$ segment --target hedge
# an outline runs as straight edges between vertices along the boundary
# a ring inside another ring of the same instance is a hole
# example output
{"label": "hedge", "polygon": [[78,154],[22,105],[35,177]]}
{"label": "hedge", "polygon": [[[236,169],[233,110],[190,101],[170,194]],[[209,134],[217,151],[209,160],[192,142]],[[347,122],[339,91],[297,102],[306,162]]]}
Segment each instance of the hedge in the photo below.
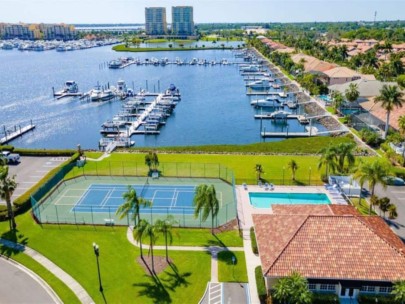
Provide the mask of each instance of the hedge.
{"label": "hedge", "polygon": [[257,289],[260,301],[262,302],[260,303],[265,303],[267,298],[267,292],[265,283],[261,266],[257,266],[255,269],[255,274]]}
{"label": "hedge", "polygon": [[312,303],[315,304],[334,304],[339,303],[339,300],[337,295],[333,293],[334,294],[322,293],[313,293],[312,296]]}
{"label": "hedge", "polygon": [[16,148],[12,151],[15,153],[18,153],[23,156],[72,156],[78,151],[74,150],[46,150],[28,149]]}
{"label": "hedge", "polygon": [[44,176],[41,180],[22,195],[16,199],[13,203],[16,208],[17,213],[21,213],[27,210],[31,207],[31,201],[30,203],[31,195],[32,195],[39,189],[62,168],[66,165],[76,161],[80,156],[78,153],[75,153],[70,159],[64,162],[59,166],[53,169]]}
{"label": "hedge", "polygon": [[394,300],[394,296],[388,294],[386,295],[368,295],[360,294],[358,298],[358,303],[361,304],[374,304],[376,303],[376,299],[378,299],[378,304],[388,304],[401,303]]}
{"label": "hedge", "polygon": [[15,148],[11,145],[0,145],[0,151],[13,151],[14,149]]}
{"label": "hedge", "polygon": [[257,255],[258,253],[258,248],[256,239],[254,229],[254,227],[251,227],[250,230],[251,245],[253,253]]}

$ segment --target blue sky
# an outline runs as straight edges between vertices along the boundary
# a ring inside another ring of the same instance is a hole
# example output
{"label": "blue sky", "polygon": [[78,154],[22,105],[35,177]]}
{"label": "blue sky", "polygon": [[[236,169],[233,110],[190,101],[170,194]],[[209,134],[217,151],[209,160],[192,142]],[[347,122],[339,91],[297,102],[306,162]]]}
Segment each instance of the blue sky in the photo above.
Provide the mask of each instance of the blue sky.
{"label": "blue sky", "polygon": [[52,22],[79,23],[144,23],[144,6],[162,6],[167,7],[168,21],[170,21],[170,7],[176,5],[194,5],[194,18],[196,23],[213,22],[267,22],[332,21],[372,20],[377,10],[377,20],[392,20],[405,19],[405,0],[214,0],[127,0],[0,0],[0,22],[43,22],[48,23]]}

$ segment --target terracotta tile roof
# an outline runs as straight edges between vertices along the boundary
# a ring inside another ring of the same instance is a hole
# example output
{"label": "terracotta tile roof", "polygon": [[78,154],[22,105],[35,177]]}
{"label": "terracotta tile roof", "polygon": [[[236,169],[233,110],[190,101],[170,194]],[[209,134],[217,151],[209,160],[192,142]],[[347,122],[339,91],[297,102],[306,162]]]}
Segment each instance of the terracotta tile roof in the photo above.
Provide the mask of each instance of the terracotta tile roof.
{"label": "terracotta tile roof", "polygon": [[332,208],[331,210],[330,205],[315,205],[311,204],[289,205],[273,204],[272,207],[273,214],[281,215],[282,214],[286,215],[290,214],[297,215],[332,215],[333,213]]}
{"label": "terracotta tile roof", "polygon": [[307,55],[300,53],[296,54],[291,57],[294,62],[296,63],[300,63],[301,59],[305,60],[304,64],[304,68],[306,72],[312,71],[323,72],[330,69],[337,67],[337,65],[324,61],[322,61],[312,56]]}
{"label": "terracotta tile roof", "polygon": [[335,68],[325,71],[324,73],[331,78],[345,78],[360,77],[359,73],[353,70],[346,67],[335,67]]}
{"label": "terracotta tile roof", "polygon": [[382,227],[383,223],[374,217],[350,216],[324,215],[253,215],[256,236],[263,270],[266,276],[275,277],[281,277],[289,275],[293,269],[308,278],[390,281],[405,279],[405,246],[391,230]]}
{"label": "terracotta tile roof", "polygon": [[329,207],[334,215],[350,215],[359,216],[361,215],[357,210],[356,208],[350,205],[337,205],[331,204],[333,205],[329,205]]}

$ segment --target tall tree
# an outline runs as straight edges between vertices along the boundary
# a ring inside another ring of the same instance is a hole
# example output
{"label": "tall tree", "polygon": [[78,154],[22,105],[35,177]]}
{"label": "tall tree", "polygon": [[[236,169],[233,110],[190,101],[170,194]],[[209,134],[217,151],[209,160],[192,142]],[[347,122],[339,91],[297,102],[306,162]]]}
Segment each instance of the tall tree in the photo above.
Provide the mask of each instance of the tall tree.
{"label": "tall tree", "polygon": [[392,292],[390,293],[394,295],[395,302],[396,301],[400,303],[403,304],[405,303],[405,280],[401,280],[394,283]]}
{"label": "tall tree", "polygon": [[256,164],[255,169],[256,174],[257,178],[257,181],[260,181],[261,180],[261,176],[264,172],[263,168],[261,164]]}
{"label": "tall tree", "polygon": [[347,90],[346,88],[345,95],[346,99],[351,103],[353,103],[359,98],[360,94],[358,90],[358,85],[353,83],[349,84],[349,86]]}
{"label": "tall tree", "polygon": [[[366,181],[370,190],[371,188],[371,197],[374,197],[375,187],[377,184],[381,184],[385,189],[387,185],[386,182],[386,178],[389,174],[389,167],[387,163],[382,160],[378,159],[372,162],[365,162],[360,165],[354,175],[354,178],[359,179],[360,185],[364,185]],[[370,203],[369,215],[371,214],[372,208],[372,204]]]}
{"label": "tall tree", "polygon": [[295,181],[295,179],[296,171],[297,171],[299,167],[297,163],[293,158],[288,164],[288,167],[291,169],[292,173],[292,180]]}
{"label": "tall tree", "polygon": [[156,273],[154,267],[154,255],[153,248],[155,244],[158,237],[157,236],[157,230],[155,226],[146,221],[145,226],[145,233],[149,238],[149,250],[148,255],[152,256],[151,257],[152,272],[155,274]]}
{"label": "tall tree", "polygon": [[168,253],[168,242],[171,246],[173,240],[173,236],[172,231],[173,225],[177,224],[178,223],[174,218],[172,215],[168,215],[165,220],[160,220],[160,219],[155,222],[155,226],[158,232],[163,234],[164,238],[165,238],[166,256],[166,261],[169,262]]}
{"label": "tall tree", "polygon": [[4,166],[0,166],[0,197],[4,200],[6,201],[9,223],[10,231],[16,229],[17,225],[15,221],[14,213],[12,204],[11,199],[12,196],[17,187],[17,184],[15,180],[15,176],[9,177],[8,174],[8,167],[9,166],[5,165]]}
{"label": "tall tree", "polygon": [[143,237],[145,234],[146,229],[149,224],[145,219],[142,219],[134,229],[133,232],[134,239],[139,243],[140,249],[140,254],[141,258],[143,258],[142,241]]}
{"label": "tall tree", "polygon": [[274,298],[282,303],[307,304],[312,303],[312,295],[308,287],[308,282],[302,275],[295,271],[287,277],[279,279],[274,286],[274,290],[273,294]]}
{"label": "tall tree", "polygon": [[389,211],[389,209],[392,204],[391,205],[390,200],[388,197],[384,197],[378,200],[378,206],[380,210],[380,215],[381,217],[381,212],[383,212],[384,219],[387,211]]}
{"label": "tall tree", "polygon": [[206,221],[210,213],[211,217],[212,224],[211,231],[214,235],[214,220],[218,214],[219,210],[219,202],[216,195],[216,191],[214,185],[209,186],[205,184],[202,184],[196,187],[196,193],[194,197],[193,203],[195,207],[194,214],[197,219],[201,211],[202,221]]}
{"label": "tall tree", "polygon": [[330,170],[333,174],[334,173],[338,167],[337,162],[337,157],[336,148],[332,146],[330,147],[324,148],[320,151],[321,155],[321,157],[318,164],[318,170],[319,170],[324,166],[325,166],[325,170],[326,178],[327,176],[328,178]]}
{"label": "tall tree", "polygon": [[386,139],[388,133],[389,125],[390,114],[393,109],[394,111],[394,107],[398,108],[402,107],[405,101],[403,98],[403,94],[398,88],[398,86],[394,85],[393,86],[389,85],[383,85],[383,86],[380,92],[380,95],[376,97],[374,101],[376,103],[380,102],[382,107],[386,110],[386,123],[385,128],[384,139]]}
{"label": "tall tree", "polygon": [[145,155],[145,163],[148,167],[150,172],[152,170],[157,170],[157,169],[159,165],[159,161],[158,156],[156,152],[149,151],[148,154]]}
{"label": "tall tree", "polygon": [[338,91],[334,91],[332,94],[332,97],[333,107],[336,113],[339,110],[342,105],[344,101],[344,98],[342,94]]}
{"label": "tall tree", "polygon": [[[396,205],[392,204],[390,204],[390,207],[389,205],[387,212],[388,210],[388,218],[391,219],[396,219],[398,216],[397,209]],[[385,214],[384,215],[385,217]]]}
{"label": "tall tree", "polygon": [[140,221],[140,208],[141,206],[146,207],[148,207],[152,205],[152,201],[137,196],[136,190],[131,186],[128,186],[128,191],[123,194],[124,202],[124,203],[117,208],[116,213],[119,217],[121,219],[127,216],[131,213],[133,213],[134,224],[135,228]]}
{"label": "tall tree", "polygon": [[345,169],[345,163],[346,161],[349,167],[349,168],[354,165],[355,161],[355,158],[353,152],[356,146],[354,143],[342,143],[337,146],[336,145],[336,150],[338,162],[338,169],[340,173],[342,173],[346,172]]}

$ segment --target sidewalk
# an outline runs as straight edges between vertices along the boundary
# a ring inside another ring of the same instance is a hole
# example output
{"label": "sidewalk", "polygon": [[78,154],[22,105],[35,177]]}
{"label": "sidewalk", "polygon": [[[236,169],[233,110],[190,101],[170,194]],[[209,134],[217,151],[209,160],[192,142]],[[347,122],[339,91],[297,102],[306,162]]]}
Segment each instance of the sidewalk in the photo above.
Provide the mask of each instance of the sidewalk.
{"label": "sidewalk", "polygon": [[3,239],[0,238],[0,244],[13,249],[23,252],[35,260],[43,266],[63,282],[65,283],[68,288],[70,288],[80,301],[81,303],[88,304],[93,304],[94,302],[93,300],[83,287],[74,279],[68,274],[63,270],[47,258],[36,251],[26,246]]}

